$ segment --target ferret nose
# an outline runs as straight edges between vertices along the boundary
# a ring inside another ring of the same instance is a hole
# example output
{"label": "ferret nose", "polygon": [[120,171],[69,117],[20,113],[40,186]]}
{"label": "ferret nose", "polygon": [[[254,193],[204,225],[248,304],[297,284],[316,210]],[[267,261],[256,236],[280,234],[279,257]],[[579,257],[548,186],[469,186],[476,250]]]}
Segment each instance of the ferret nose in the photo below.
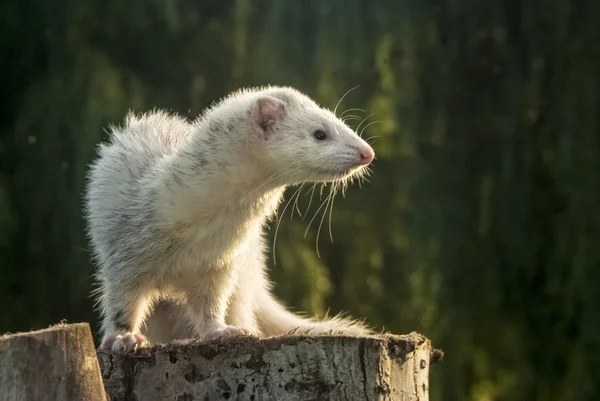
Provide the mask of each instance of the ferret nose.
{"label": "ferret nose", "polygon": [[366,165],[370,164],[373,160],[375,155],[373,150],[370,148],[364,148],[359,150],[360,161],[362,165]]}

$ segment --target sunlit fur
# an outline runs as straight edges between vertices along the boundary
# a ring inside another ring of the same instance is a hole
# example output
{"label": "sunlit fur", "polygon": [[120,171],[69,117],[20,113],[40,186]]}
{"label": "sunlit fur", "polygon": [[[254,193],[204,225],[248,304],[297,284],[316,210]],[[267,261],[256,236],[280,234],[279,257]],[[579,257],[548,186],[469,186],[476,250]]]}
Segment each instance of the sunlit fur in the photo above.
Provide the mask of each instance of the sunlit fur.
{"label": "sunlit fur", "polygon": [[[272,295],[266,272],[264,226],[276,214],[286,186],[299,185],[298,197],[306,184],[330,183],[331,191],[317,212],[325,207],[319,226],[319,232],[327,211],[332,209],[335,194],[369,171],[366,166],[357,166],[359,151],[372,151],[371,147],[333,113],[320,107],[308,97],[290,87],[264,87],[238,91],[214,105],[195,121],[190,122],[159,110],[138,116],[130,114],[122,127],[113,127],[108,142],[99,147],[98,157],[91,166],[85,197],[85,213],[92,250],[98,267],[96,295],[102,317],[103,344],[108,347],[117,339],[113,350],[128,350],[135,342],[126,343],[127,336],[143,332],[151,342],[165,342],[175,339],[231,334],[240,328],[259,336],[272,336],[291,332],[316,334],[331,333],[361,336],[370,332],[363,323],[338,316],[321,321],[314,321],[289,312]],[[325,130],[329,137],[324,141],[317,141],[311,134],[316,130]],[[270,124],[260,125],[266,119]]]}

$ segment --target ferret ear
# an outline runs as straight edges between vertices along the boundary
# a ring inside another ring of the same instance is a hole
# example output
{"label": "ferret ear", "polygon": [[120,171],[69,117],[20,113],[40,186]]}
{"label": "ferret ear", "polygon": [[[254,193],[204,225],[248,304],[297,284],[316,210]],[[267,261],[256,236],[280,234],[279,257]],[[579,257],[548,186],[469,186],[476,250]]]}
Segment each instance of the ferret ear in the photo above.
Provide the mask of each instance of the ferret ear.
{"label": "ferret ear", "polygon": [[257,122],[261,129],[265,131],[276,122],[282,119],[285,114],[285,104],[281,100],[268,96],[262,96],[257,101]]}

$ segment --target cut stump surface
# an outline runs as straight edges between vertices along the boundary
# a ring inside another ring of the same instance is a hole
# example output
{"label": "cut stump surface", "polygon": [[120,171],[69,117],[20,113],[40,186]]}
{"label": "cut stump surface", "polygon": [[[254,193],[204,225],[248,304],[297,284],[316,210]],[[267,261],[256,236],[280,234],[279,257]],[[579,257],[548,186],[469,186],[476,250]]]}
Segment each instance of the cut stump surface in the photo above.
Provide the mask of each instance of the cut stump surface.
{"label": "cut stump surface", "polygon": [[126,356],[117,356],[103,350],[97,352],[107,394],[112,401],[147,400],[176,400],[180,401],[205,400],[292,401],[329,400],[369,400],[428,401],[428,381],[430,360],[437,359],[428,339],[416,333],[399,336],[390,335],[367,337],[353,337],[331,336],[306,337],[290,336],[262,339],[250,337],[236,337],[204,343],[196,341],[176,342],[136,351]]}

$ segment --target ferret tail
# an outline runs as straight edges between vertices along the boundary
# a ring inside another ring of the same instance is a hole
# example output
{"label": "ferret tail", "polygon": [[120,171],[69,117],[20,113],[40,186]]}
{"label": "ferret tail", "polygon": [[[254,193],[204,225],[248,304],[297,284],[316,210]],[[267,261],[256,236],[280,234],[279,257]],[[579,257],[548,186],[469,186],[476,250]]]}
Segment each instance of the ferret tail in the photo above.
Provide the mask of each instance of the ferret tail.
{"label": "ferret tail", "polygon": [[339,315],[321,320],[306,319],[288,310],[270,294],[266,293],[261,297],[259,305],[257,305],[256,317],[259,328],[263,336],[268,337],[282,335],[336,335],[359,336],[366,336],[374,333],[363,321],[350,319]]}
{"label": "ferret tail", "polygon": [[[261,337],[270,337],[282,335],[329,335],[366,336],[374,333],[364,322],[343,317],[339,315],[319,321],[315,319],[307,319],[288,310],[268,293],[261,297],[255,311],[255,317]],[[184,307],[176,302],[162,299],[155,304],[154,310],[146,320],[142,333],[147,336],[151,343],[167,343],[174,340],[193,339],[196,335],[185,314]]]}

